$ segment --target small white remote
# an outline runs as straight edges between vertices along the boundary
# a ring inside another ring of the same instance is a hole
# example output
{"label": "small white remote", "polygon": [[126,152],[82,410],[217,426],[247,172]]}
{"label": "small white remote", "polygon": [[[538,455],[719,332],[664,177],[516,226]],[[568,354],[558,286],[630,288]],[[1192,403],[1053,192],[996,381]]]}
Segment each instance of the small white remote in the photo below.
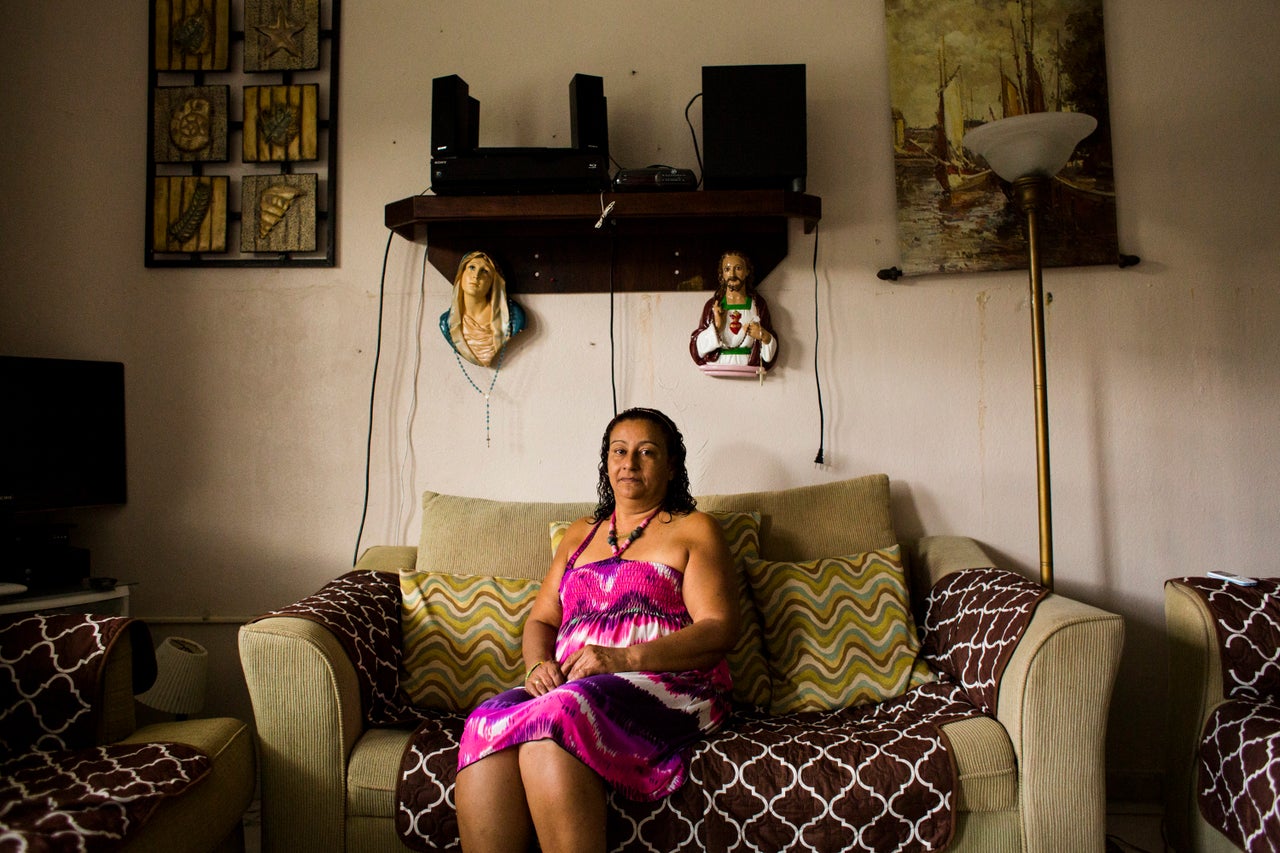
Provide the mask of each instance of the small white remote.
{"label": "small white remote", "polygon": [[1245,577],[1230,572],[1217,570],[1210,570],[1205,573],[1208,577],[1225,581],[1234,584],[1242,586],[1253,586],[1257,584],[1257,579]]}

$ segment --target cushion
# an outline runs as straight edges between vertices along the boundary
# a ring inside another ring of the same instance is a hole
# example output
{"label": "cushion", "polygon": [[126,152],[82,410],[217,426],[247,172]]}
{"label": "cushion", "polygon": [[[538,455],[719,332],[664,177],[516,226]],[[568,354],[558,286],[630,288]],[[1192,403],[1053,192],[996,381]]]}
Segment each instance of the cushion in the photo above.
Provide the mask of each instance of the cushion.
{"label": "cushion", "polygon": [[554,521],[549,524],[550,534],[551,554],[553,559],[568,529],[572,523],[571,521]]}
{"label": "cushion", "polygon": [[[759,513],[744,512],[713,511],[708,513],[721,524],[735,566],[740,618],[740,634],[734,649],[726,655],[733,683],[733,700],[738,703],[766,708],[770,705],[772,688],[766,660],[762,626],[745,573],[746,562],[759,557]],[[556,521],[550,523],[551,552],[554,556],[571,522]]]}
{"label": "cushion", "polygon": [[772,685],[768,668],[762,623],[747,579],[746,564],[759,558],[759,513],[745,512],[712,511],[707,513],[721,523],[734,563],[739,605],[740,629],[738,641],[726,657],[733,682],[732,698],[735,702],[768,709],[772,696]]}
{"label": "cushion", "polygon": [[421,529],[416,567],[418,571],[531,578],[541,581],[550,562],[545,557],[547,524],[558,519],[575,519],[591,513],[595,503],[520,502],[463,497],[424,492]]}
{"label": "cushion", "polygon": [[401,573],[403,648],[402,687],[412,700],[421,707],[464,712],[500,692],[521,685],[525,676],[521,645],[522,629],[538,592],[540,581],[524,578],[506,578],[408,571]]}
{"label": "cushion", "polygon": [[698,496],[698,508],[705,511],[755,511],[761,515],[760,553],[765,560],[802,561],[888,548],[897,543],[890,507],[889,478],[881,473],[840,481],[783,489],[746,493]]}
{"label": "cushion", "polygon": [[919,645],[908,603],[900,548],[896,545],[859,554],[800,562],[748,561],[747,573],[764,626],[764,640],[769,655],[774,689],[770,711],[774,714],[835,709],[883,701],[900,695],[912,685]]}

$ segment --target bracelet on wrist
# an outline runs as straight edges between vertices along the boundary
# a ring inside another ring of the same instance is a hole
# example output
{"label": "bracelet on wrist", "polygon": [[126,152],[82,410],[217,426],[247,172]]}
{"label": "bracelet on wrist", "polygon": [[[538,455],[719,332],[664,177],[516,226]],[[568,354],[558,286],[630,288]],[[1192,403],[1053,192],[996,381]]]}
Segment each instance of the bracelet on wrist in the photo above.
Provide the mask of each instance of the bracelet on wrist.
{"label": "bracelet on wrist", "polygon": [[537,669],[547,662],[546,660],[540,660],[527,670],[525,680],[526,683],[529,679]]}

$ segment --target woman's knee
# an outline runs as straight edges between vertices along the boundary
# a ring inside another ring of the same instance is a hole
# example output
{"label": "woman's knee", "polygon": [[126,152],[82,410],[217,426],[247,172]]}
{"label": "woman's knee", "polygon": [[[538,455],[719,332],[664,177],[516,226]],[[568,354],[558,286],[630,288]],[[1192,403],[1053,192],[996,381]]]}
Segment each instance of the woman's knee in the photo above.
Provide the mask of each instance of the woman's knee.
{"label": "woman's knee", "polygon": [[601,777],[570,753],[550,740],[527,743],[521,747],[520,766],[531,818],[543,851],[601,851],[605,849],[606,803],[605,785]]}
{"label": "woman's knee", "polygon": [[531,799],[542,793],[551,794],[553,790],[557,796],[603,795],[604,785],[598,774],[575,756],[553,741],[543,740],[522,744],[519,753],[519,767],[522,780]]}
{"label": "woman's knee", "polygon": [[533,825],[526,803],[517,755],[514,750],[506,750],[485,757],[459,770],[456,777],[455,798],[459,829],[465,849],[469,851],[525,851],[532,837]]}
{"label": "woman's knee", "polygon": [[460,796],[467,796],[474,792],[490,792],[498,789],[508,794],[522,795],[521,772],[517,750],[504,750],[489,755],[468,765],[457,772],[455,783],[456,790]]}

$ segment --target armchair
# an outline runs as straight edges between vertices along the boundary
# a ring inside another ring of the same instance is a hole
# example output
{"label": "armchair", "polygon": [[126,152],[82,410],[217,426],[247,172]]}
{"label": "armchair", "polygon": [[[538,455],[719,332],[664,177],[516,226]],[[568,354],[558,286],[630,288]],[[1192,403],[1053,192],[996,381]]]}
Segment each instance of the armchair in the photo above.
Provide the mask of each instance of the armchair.
{"label": "armchair", "polygon": [[1271,851],[1280,835],[1280,759],[1273,758],[1280,752],[1280,579],[1262,579],[1255,586],[1241,587],[1216,579],[1188,577],[1165,582],[1165,608],[1170,670],[1169,734],[1169,784],[1166,801],[1166,822],[1171,843],[1177,851]]}
{"label": "armchair", "polygon": [[154,652],[145,623],[126,618],[67,614],[0,616],[0,837],[23,840],[40,850],[42,842],[57,846],[69,836],[95,836],[100,849],[147,851],[243,851],[242,817],[256,786],[256,759],[251,731],[242,721],[226,718],[165,722],[137,728],[133,696],[148,686],[155,676]]}

